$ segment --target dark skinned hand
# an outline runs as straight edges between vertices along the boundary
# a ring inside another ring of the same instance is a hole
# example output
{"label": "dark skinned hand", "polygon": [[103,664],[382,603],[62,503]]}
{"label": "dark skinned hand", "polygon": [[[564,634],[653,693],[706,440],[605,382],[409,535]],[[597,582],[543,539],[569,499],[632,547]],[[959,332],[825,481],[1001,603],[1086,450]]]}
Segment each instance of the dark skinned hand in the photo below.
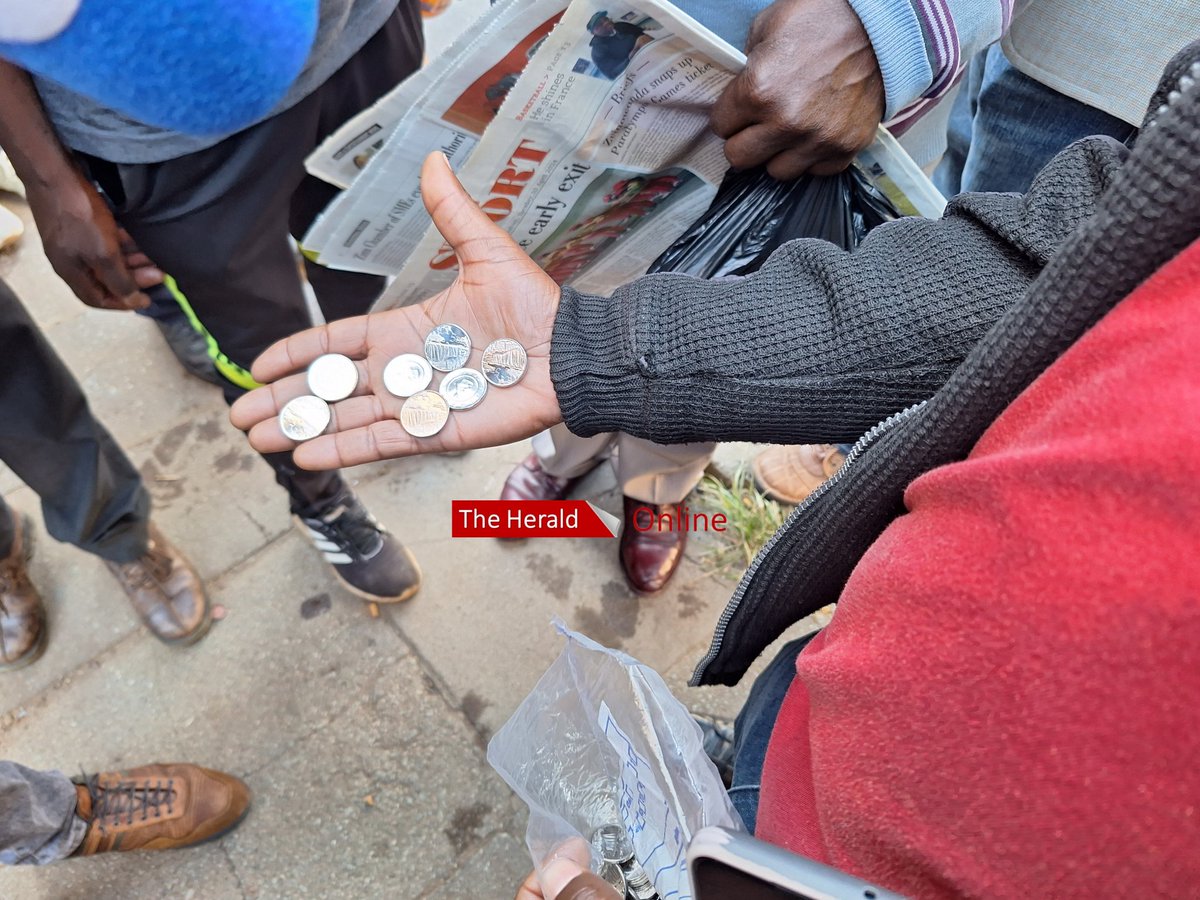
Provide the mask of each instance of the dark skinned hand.
{"label": "dark skinned hand", "polygon": [[871,143],[886,108],[883,81],[874,51],[862,24],[846,0],[778,0],[756,17],[747,40],[748,65],[727,87],[712,110],[712,130],[727,140],[725,153],[733,167],[743,169],[766,164],[769,175],[779,180],[792,180],[804,174],[833,175],[848,167],[857,153]]}
{"label": "dark skinned hand", "polygon": [[71,175],[48,188],[28,187],[28,198],[47,256],[56,272],[85,304],[102,309],[128,310],[147,307],[150,301],[143,290],[163,282],[163,274],[139,249],[128,233],[118,226],[101,195],[82,173],[72,169]]}

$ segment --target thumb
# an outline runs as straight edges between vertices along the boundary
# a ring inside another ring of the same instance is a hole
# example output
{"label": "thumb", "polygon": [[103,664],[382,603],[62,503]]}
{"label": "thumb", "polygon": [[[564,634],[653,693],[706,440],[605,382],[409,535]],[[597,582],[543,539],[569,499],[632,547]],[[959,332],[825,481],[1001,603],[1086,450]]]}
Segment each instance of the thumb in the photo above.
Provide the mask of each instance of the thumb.
{"label": "thumb", "polygon": [[421,174],[421,190],[423,202],[439,232],[458,256],[461,264],[489,261],[496,258],[497,241],[515,246],[510,236],[490,219],[467,192],[451,169],[445,155],[435,151],[425,158]]}
{"label": "thumb", "polygon": [[540,877],[545,897],[549,900],[617,900],[617,892],[601,877],[588,871],[578,864],[568,859],[556,859],[548,865]]}

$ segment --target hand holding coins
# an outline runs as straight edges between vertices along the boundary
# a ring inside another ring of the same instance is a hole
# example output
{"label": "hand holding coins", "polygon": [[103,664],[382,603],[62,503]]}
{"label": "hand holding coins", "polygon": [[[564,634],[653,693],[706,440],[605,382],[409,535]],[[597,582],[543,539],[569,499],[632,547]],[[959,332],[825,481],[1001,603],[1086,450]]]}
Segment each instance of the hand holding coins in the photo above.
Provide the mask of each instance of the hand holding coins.
{"label": "hand holding coins", "polygon": [[[463,366],[471,354],[471,341],[465,330],[455,324],[443,324],[434,328],[425,339],[425,358],[404,353],[392,359],[383,370],[384,388],[395,396],[405,399],[398,418],[405,431],[414,437],[423,438],[437,434],[448,421],[451,411],[464,411],[479,406],[487,393],[489,381],[501,387],[512,387],[524,376],[528,355],[516,340],[502,339],[489,345],[489,352],[495,348],[490,364],[491,378],[486,378],[483,372]],[[323,434],[333,416],[328,403],[349,397],[359,385],[358,366],[348,357],[337,353],[321,355],[309,365],[306,381],[312,394],[298,397],[288,402],[279,413],[279,424],[284,436],[295,441],[310,440]],[[435,369],[447,372],[438,391],[428,390]],[[484,352],[484,365],[489,366],[488,351]]]}
{"label": "hand holding coins", "polygon": [[251,374],[265,385],[241,398],[230,413],[235,425],[248,431],[252,445],[261,452],[291,451],[298,467],[325,469],[414,454],[493,446],[525,438],[558,422],[561,418],[550,374],[549,352],[560,295],[558,287],[465,193],[440,155],[426,161],[421,188],[435,223],[457,255],[460,275],[451,286],[423,303],[333,322],[303,331],[269,348],[255,363]]}

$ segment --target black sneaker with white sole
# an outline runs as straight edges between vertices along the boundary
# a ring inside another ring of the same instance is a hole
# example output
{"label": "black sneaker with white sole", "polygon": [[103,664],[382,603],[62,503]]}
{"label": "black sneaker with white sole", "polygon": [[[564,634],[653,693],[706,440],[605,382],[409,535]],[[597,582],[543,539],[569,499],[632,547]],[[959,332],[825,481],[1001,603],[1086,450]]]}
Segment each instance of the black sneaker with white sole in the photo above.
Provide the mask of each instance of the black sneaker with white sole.
{"label": "black sneaker with white sole", "polygon": [[421,582],[421,573],[416,561],[404,546],[375,520],[353,493],[346,490],[322,512],[312,516],[298,515],[298,519],[315,545],[347,589],[365,599],[382,603],[397,603],[408,599],[418,592]]}

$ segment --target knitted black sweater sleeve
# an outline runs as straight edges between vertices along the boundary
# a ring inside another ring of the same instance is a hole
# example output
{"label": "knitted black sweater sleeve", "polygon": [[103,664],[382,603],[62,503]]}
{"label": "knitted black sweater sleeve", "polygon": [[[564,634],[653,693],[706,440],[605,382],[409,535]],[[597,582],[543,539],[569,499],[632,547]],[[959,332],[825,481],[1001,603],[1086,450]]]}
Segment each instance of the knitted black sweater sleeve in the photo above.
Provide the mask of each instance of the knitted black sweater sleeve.
{"label": "knitted black sweater sleeve", "polygon": [[551,373],[566,425],[579,435],[619,430],[663,443],[731,439],[792,443],[851,441],[887,415],[932,395],[1005,309],[1023,293],[1070,231],[1090,213],[1124,157],[1124,147],[1105,138],[1090,138],[1070,146],[1045,168],[1027,194],[972,194],[955,198],[940,221],[911,218],[880,226],[852,253],[819,240],[798,240],[782,246],[754,276],[731,282],[710,282],[668,273],[640,278],[605,298],[564,289],[552,341]]}

